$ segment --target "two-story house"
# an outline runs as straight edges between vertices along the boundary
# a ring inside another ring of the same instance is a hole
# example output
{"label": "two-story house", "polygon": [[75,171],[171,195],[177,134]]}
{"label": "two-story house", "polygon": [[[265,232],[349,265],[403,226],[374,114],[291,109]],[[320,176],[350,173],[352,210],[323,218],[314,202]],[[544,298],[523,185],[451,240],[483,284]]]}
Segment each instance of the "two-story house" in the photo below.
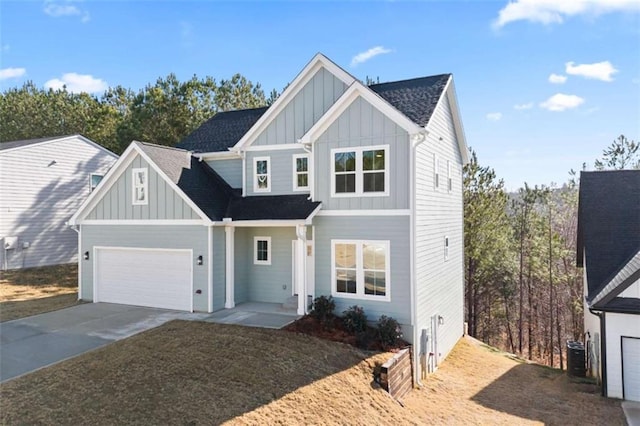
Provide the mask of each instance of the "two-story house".
{"label": "two-story house", "polygon": [[293,296],[300,316],[308,311],[311,297],[333,295],[339,312],[352,305],[362,306],[371,320],[383,315],[395,317],[403,326],[405,338],[414,343],[414,356],[420,358],[421,373],[434,369],[463,333],[463,223],[462,168],[467,161],[467,151],[451,74],[366,86],[321,54],[316,55],[270,107],[218,113],[180,143],[176,149],[133,141],[101,185],[70,221],[80,231],[80,298],[85,300],[211,312],[247,302],[287,303]]}

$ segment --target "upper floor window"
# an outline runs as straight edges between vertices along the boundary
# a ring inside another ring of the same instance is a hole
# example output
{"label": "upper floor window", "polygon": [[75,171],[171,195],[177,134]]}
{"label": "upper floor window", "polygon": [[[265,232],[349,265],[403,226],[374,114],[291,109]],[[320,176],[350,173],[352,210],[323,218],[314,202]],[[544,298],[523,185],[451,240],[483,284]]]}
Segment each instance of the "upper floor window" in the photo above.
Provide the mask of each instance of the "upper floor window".
{"label": "upper floor window", "polygon": [[451,162],[449,161],[447,161],[447,188],[450,193],[452,190],[452,179],[451,166]]}
{"label": "upper floor window", "polygon": [[94,192],[93,191],[101,181],[103,179],[103,175],[95,174],[91,173],[93,174],[90,174],[90,192]]}
{"label": "upper floor window", "polygon": [[298,154],[293,156],[293,189],[297,191],[309,190],[309,156],[306,154]]}
{"label": "upper floor window", "polygon": [[444,238],[444,259],[445,261],[448,260],[449,256],[449,238],[450,237],[446,236]]}
{"label": "upper floor window", "polygon": [[382,146],[332,149],[332,196],[375,196],[388,195],[389,177],[388,155],[389,145]]}
{"label": "upper floor window", "polygon": [[254,183],[254,192],[270,192],[271,177],[270,174],[270,157],[255,157],[253,161]]}
{"label": "upper floor window", "polygon": [[148,205],[148,168],[133,168],[132,171],[132,180],[133,184],[132,193],[132,205]]}

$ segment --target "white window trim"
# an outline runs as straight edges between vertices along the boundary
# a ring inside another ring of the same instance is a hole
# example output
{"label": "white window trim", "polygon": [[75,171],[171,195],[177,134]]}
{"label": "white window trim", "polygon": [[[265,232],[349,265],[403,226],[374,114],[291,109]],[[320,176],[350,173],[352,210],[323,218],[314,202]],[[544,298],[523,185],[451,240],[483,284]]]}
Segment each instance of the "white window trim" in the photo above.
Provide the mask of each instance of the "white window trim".
{"label": "white window trim", "polygon": [[436,153],[435,155],[434,153],[434,189],[438,190],[441,186],[440,164],[440,160]]}
{"label": "white window trim", "polygon": [[[296,154],[292,156],[293,160],[293,166],[292,164],[293,170],[293,191],[310,191],[310,177],[311,173],[310,166],[310,158],[309,154]],[[307,171],[305,172],[297,172],[297,159],[301,158],[307,158]],[[298,186],[297,181],[298,174],[302,174],[303,173],[307,173],[307,186],[304,187]]]}
{"label": "white window trim", "polygon": [[[104,177],[104,175],[96,173],[90,173],[89,178],[89,182],[90,192],[93,192],[95,189],[97,187]],[[93,186],[93,178],[94,176],[98,176],[102,178],[101,181],[96,184],[96,186]]]}
{"label": "white window trim", "polygon": [[452,179],[451,166],[451,161],[447,160],[447,190],[448,192],[452,192],[453,186]]}
{"label": "white window trim", "polygon": [[[148,185],[148,168],[133,168],[131,176],[132,176],[132,205],[148,205],[149,200]],[[144,172],[144,183],[143,187],[145,196],[145,200],[141,201],[136,200],[136,182],[134,176],[140,172]]]}
{"label": "white window trim", "polygon": [[[259,157],[253,157],[253,169],[252,173],[253,177],[253,191],[257,193],[264,193],[271,192],[271,162],[269,156],[263,156]],[[257,163],[259,161],[267,161],[267,188],[259,188],[258,183],[258,175],[256,171]]]}
{"label": "white window trim", "polygon": [[[389,145],[377,145],[373,146],[354,147],[344,148],[338,148],[332,149],[330,153],[331,175],[331,197],[336,198],[365,197],[378,197],[389,196],[390,166],[391,160],[389,156]],[[362,168],[362,156],[364,151],[371,151],[374,150],[384,150],[385,154],[385,163],[384,176],[385,192],[363,192],[364,172]],[[335,166],[335,154],[343,152],[355,152],[356,156],[355,185],[356,192],[351,193],[336,193],[335,188],[336,175]]]}
{"label": "white window trim", "polygon": [[449,258],[449,254],[450,240],[448,236],[445,236],[444,239],[444,259],[446,262]]}
{"label": "white window trim", "polygon": [[[272,254],[271,245],[271,237],[256,236],[254,239],[254,265],[271,265],[271,252]],[[258,241],[267,241],[267,261],[258,260]]]}
{"label": "white window trim", "polygon": [[[390,267],[391,261],[390,240],[346,240],[338,239],[336,240],[331,240],[331,293],[334,298],[339,298],[365,300],[387,302],[391,302],[391,282]],[[386,292],[385,296],[367,295],[364,292],[364,268],[362,264],[362,248],[364,244],[374,244],[383,245],[385,248],[386,261],[385,262],[385,280]],[[356,244],[356,294],[342,293],[337,291],[336,276],[335,253],[335,248],[336,244]]]}

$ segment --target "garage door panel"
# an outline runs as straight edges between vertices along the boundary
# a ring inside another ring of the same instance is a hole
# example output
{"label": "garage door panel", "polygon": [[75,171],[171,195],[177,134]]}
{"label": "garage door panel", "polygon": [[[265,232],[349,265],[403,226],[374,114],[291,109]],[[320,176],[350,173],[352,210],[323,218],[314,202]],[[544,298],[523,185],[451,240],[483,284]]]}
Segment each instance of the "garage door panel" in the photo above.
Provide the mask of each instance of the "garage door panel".
{"label": "garage door panel", "polygon": [[183,310],[191,310],[192,255],[190,251],[178,250],[129,249],[111,248],[99,248],[96,254],[96,273],[97,301],[115,303]]}
{"label": "garage door panel", "polygon": [[640,401],[640,338],[622,337],[622,350],[624,398],[627,400],[636,401]]}

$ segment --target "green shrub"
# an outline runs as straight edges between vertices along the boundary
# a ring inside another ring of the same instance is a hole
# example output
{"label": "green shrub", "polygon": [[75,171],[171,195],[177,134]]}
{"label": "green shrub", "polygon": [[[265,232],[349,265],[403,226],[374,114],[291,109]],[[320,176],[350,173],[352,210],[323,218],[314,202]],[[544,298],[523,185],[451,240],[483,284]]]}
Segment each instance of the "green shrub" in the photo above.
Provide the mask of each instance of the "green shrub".
{"label": "green shrub", "polygon": [[392,347],[396,346],[403,337],[400,325],[397,320],[391,317],[387,317],[386,315],[382,315],[378,321],[378,333],[380,341],[384,347]]}
{"label": "green shrub", "polygon": [[320,296],[313,300],[313,306],[312,310],[310,314],[323,324],[327,324],[333,317],[335,308],[335,302],[331,296]]}
{"label": "green shrub", "polygon": [[363,308],[356,305],[350,307],[345,311],[343,313],[343,322],[347,330],[352,333],[357,333],[365,331],[367,326],[366,321],[367,319]]}

